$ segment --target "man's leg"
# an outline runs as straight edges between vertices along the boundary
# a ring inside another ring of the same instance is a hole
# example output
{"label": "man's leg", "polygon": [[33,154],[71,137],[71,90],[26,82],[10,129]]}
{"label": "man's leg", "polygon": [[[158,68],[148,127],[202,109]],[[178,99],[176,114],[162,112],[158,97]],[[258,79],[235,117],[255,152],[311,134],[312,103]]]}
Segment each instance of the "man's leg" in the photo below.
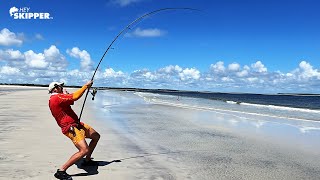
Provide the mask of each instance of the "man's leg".
{"label": "man's leg", "polygon": [[86,132],[86,137],[91,139],[90,143],[89,144],[89,151],[86,156],[86,161],[90,161],[91,160],[91,156],[100,138],[100,134],[97,132],[92,128],[91,128],[87,131]]}
{"label": "man's leg", "polygon": [[86,155],[89,151],[90,148],[89,147],[84,139],[80,141],[76,144],[75,145],[78,149],[79,151],[71,156],[71,158],[59,169],[62,171],[66,171],[66,170],[80,159]]}

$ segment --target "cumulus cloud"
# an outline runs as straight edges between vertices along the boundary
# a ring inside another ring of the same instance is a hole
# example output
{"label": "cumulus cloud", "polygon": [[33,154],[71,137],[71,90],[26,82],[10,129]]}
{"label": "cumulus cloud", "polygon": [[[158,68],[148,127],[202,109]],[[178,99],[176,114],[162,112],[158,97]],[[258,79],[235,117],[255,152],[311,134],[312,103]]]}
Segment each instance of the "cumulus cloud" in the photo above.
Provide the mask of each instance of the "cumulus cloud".
{"label": "cumulus cloud", "polygon": [[164,88],[169,89],[182,87],[185,84],[192,84],[199,80],[200,80],[200,71],[194,68],[183,68],[177,65],[170,65],[165,67],[164,67],[154,71],[151,71],[147,69],[144,69],[136,70],[130,74],[127,78],[126,83],[127,81],[127,85],[136,87],[138,85],[139,87],[148,88]]}
{"label": "cumulus cloud", "polygon": [[181,71],[183,72],[179,73],[179,75],[181,79],[182,80],[186,80],[190,79],[197,80],[200,78],[200,71],[194,68],[187,68],[183,70]]}
{"label": "cumulus cloud", "polygon": [[14,45],[17,46],[22,45],[23,41],[21,36],[20,38],[19,35],[17,35],[9,30],[10,29],[5,28],[0,31],[0,45],[5,46],[10,46]]}
{"label": "cumulus cloud", "polygon": [[50,70],[61,71],[65,70],[68,64],[68,63],[64,55],[60,53],[60,51],[55,45],[51,45],[49,48],[44,50],[44,55],[45,59],[49,64],[48,66]]}
{"label": "cumulus cloud", "polygon": [[300,73],[299,77],[303,78],[304,79],[312,78],[313,77],[319,79],[320,79],[320,71],[316,69],[313,68],[308,62],[304,61],[302,61],[299,65],[299,69]]}
{"label": "cumulus cloud", "polygon": [[260,80],[256,77],[250,77],[246,78],[247,81],[251,83],[254,83],[259,81]]}
{"label": "cumulus cloud", "polygon": [[4,67],[0,67],[0,74],[7,75],[17,75],[21,74],[19,69],[14,67],[6,66],[2,66]]}
{"label": "cumulus cloud", "polygon": [[229,77],[223,77],[220,79],[224,82],[233,82],[234,80]]}
{"label": "cumulus cloud", "polygon": [[236,73],[237,76],[240,77],[244,77],[248,75],[250,70],[250,67],[246,65],[245,65],[242,70]]}
{"label": "cumulus cloud", "polygon": [[33,69],[31,68],[40,69],[46,69],[58,71],[65,70],[67,65],[67,62],[65,58],[60,52],[58,48],[56,46],[52,45],[47,49],[45,49],[43,53],[37,53],[32,50],[29,50],[25,52],[21,52],[18,50],[9,49],[3,50],[0,49],[0,62],[2,61],[11,66],[15,66],[19,68],[24,68]]}
{"label": "cumulus cloud", "polygon": [[[270,93],[275,92],[297,92],[297,87],[299,87],[300,92],[307,92],[311,90],[308,85],[311,79],[317,78],[319,71],[312,67],[309,63],[305,62],[300,63],[299,68],[289,73],[275,72],[268,72],[262,69],[267,67],[264,67],[262,62],[258,63],[252,63],[258,65],[250,67],[247,64],[242,67],[236,63],[229,64],[224,67],[224,63],[221,61],[210,66],[210,72],[201,72],[195,68],[184,68],[177,65],[170,65],[153,71],[145,69],[136,70],[130,74],[131,73],[124,73],[121,71],[116,71],[112,68],[106,69],[98,73],[96,83],[103,83],[108,86],[127,87],[153,88],[176,89],[203,90],[229,92],[257,92],[261,93],[266,92]],[[308,81],[298,82],[295,81],[303,74],[303,73],[309,72]],[[320,83],[315,81],[313,85],[315,87],[320,87]],[[85,78],[85,77],[75,73],[74,76],[70,76],[70,78],[75,76]]]}
{"label": "cumulus cloud", "polygon": [[183,70],[182,69],[181,67],[177,65],[173,66],[174,65],[170,65],[163,68],[161,68],[157,71],[160,73],[173,74],[179,73]]}
{"label": "cumulus cloud", "polygon": [[[153,70],[141,68],[132,72],[126,72],[112,68],[108,68],[98,71],[95,77],[95,85],[99,86],[120,87],[154,88],[173,89],[198,90],[229,92],[248,92],[271,93],[285,92],[302,93],[320,93],[320,70],[313,66],[308,61],[301,61],[296,68],[288,72],[268,72],[267,68],[260,60],[251,64],[242,66],[236,62],[225,64],[222,60],[211,64],[207,71],[201,71],[194,67],[182,67],[178,65],[169,65]],[[68,82],[68,85],[82,85],[92,77],[92,63],[90,55],[86,50],[81,50],[76,47],[63,51],[68,55],[75,58],[80,59],[80,67],[75,69],[69,69],[67,59],[56,46],[52,45],[41,52],[30,50],[23,52],[12,49],[0,49],[0,81],[11,83],[23,83],[27,82],[32,83],[48,84],[52,81],[61,81]]]}
{"label": "cumulus cloud", "polygon": [[52,45],[47,49],[40,53],[29,50],[24,52],[20,52],[19,50],[8,49],[4,50],[0,50],[0,63],[2,62],[2,66],[0,65],[0,82],[17,83],[26,83],[24,82],[33,83],[43,83],[45,84],[64,74],[60,72],[66,72],[67,62],[64,56],[60,52],[56,46]]}
{"label": "cumulus cloud", "polygon": [[81,63],[80,61],[81,69],[85,71],[89,71],[93,70],[93,65],[90,55],[86,50],[82,50],[82,51],[77,47],[73,47],[70,51],[68,48],[67,52],[70,56],[76,58],[80,59]]}
{"label": "cumulus cloud", "polygon": [[65,58],[60,52],[58,48],[56,46],[52,45],[47,49],[45,49],[43,53],[37,53],[31,50],[24,52],[24,61],[26,65],[30,68],[41,69],[47,69],[55,71],[58,71],[65,70],[66,66],[67,66],[67,62]]}
{"label": "cumulus cloud", "polygon": [[43,53],[36,53],[31,50],[28,51],[24,53],[25,58],[25,62],[28,66],[32,68],[43,69],[47,67],[49,63],[45,61],[45,58]]}
{"label": "cumulus cloud", "polygon": [[114,78],[119,77],[123,77],[124,75],[125,74],[121,71],[116,71],[118,72],[115,71],[111,68],[107,68],[107,70],[106,68],[103,74],[104,77],[110,77]]}
{"label": "cumulus cloud", "polygon": [[10,49],[2,50],[0,48],[0,62],[2,61],[11,66],[21,66],[24,62],[24,54],[17,50]]}
{"label": "cumulus cloud", "polygon": [[166,33],[166,31],[155,28],[145,29],[137,28],[132,32],[130,32],[125,35],[128,37],[157,37],[164,36]]}
{"label": "cumulus cloud", "polygon": [[225,71],[224,62],[220,61],[219,61],[215,64],[211,64],[210,66],[210,70],[215,73],[223,73]]}
{"label": "cumulus cloud", "polygon": [[267,72],[267,68],[263,65],[261,61],[257,61],[257,62],[251,65],[251,67],[252,67],[254,71],[261,73]]}
{"label": "cumulus cloud", "polygon": [[237,63],[233,63],[228,65],[228,70],[233,71],[238,71],[240,69],[240,65]]}
{"label": "cumulus cloud", "polygon": [[131,75],[131,77],[135,78],[133,79],[138,79],[142,80],[144,79],[148,81],[152,80],[156,80],[157,78],[157,76],[152,72],[147,69],[144,69],[140,70],[135,70]]}

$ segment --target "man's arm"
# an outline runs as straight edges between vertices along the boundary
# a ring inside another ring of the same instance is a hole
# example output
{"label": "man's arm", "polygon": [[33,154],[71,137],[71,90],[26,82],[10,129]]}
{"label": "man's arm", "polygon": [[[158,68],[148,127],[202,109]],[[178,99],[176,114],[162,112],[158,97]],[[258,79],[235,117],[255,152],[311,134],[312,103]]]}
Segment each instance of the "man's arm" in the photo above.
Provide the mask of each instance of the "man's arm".
{"label": "man's arm", "polygon": [[87,89],[91,87],[93,83],[93,81],[89,80],[91,81],[89,81],[81,88],[75,92],[73,94],[73,100],[76,101],[80,98],[81,98],[85,91]]}

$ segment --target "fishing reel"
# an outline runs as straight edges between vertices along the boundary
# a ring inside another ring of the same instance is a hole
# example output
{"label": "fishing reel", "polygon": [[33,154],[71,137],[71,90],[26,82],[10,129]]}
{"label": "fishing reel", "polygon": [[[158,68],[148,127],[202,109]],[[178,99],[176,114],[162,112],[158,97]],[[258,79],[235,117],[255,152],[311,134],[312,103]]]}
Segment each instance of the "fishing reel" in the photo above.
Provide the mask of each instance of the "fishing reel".
{"label": "fishing reel", "polygon": [[92,88],[92,92],[91,90],[90,92],[92,96],[92,99],[93,101],[97,92],[97,88]]}

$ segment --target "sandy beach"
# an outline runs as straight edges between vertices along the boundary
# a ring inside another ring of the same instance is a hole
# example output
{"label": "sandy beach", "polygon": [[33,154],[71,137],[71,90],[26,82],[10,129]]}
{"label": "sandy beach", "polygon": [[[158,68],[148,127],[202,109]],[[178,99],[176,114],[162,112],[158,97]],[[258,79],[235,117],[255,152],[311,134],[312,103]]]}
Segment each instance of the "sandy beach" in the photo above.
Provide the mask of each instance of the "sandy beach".
{"label": "sandy beach", "polygon": [[[320,135],[317,122],[302,126],[300,121],[294,121],[281,119],[275,123],[267,123],[265,116],[258,121],[240,121],[241,117],[235,113],[225,113],[171,106],[163,104],[149,103],[131,92],[99,91],[94,102],[89,96],[82,119],[101,134],[101,139],[93,155],[94,159],[99,162],[99,166],[85,168],[80,166],[80,162],[74,165],[67,171],[75,179],[150,179],[154,180],[181,179],[288,179],[320,179],[320,155],[318,151]],[[0,148],[0,179],[55,179],[53,174],[76,150],[71,141],[62,134],[50,112],[48,105],[49,95],[46,88],[10,87],[0,86],[0,130],[1,135]],[[302,133],[291,124],[296,124],[298,128],[305,127],[313,130],[310,134]],[[79,114],[83,98],[72,107]],[[265,129],[259,128],[263,124]],[[310,139],[307,143],[305,139]]]}

